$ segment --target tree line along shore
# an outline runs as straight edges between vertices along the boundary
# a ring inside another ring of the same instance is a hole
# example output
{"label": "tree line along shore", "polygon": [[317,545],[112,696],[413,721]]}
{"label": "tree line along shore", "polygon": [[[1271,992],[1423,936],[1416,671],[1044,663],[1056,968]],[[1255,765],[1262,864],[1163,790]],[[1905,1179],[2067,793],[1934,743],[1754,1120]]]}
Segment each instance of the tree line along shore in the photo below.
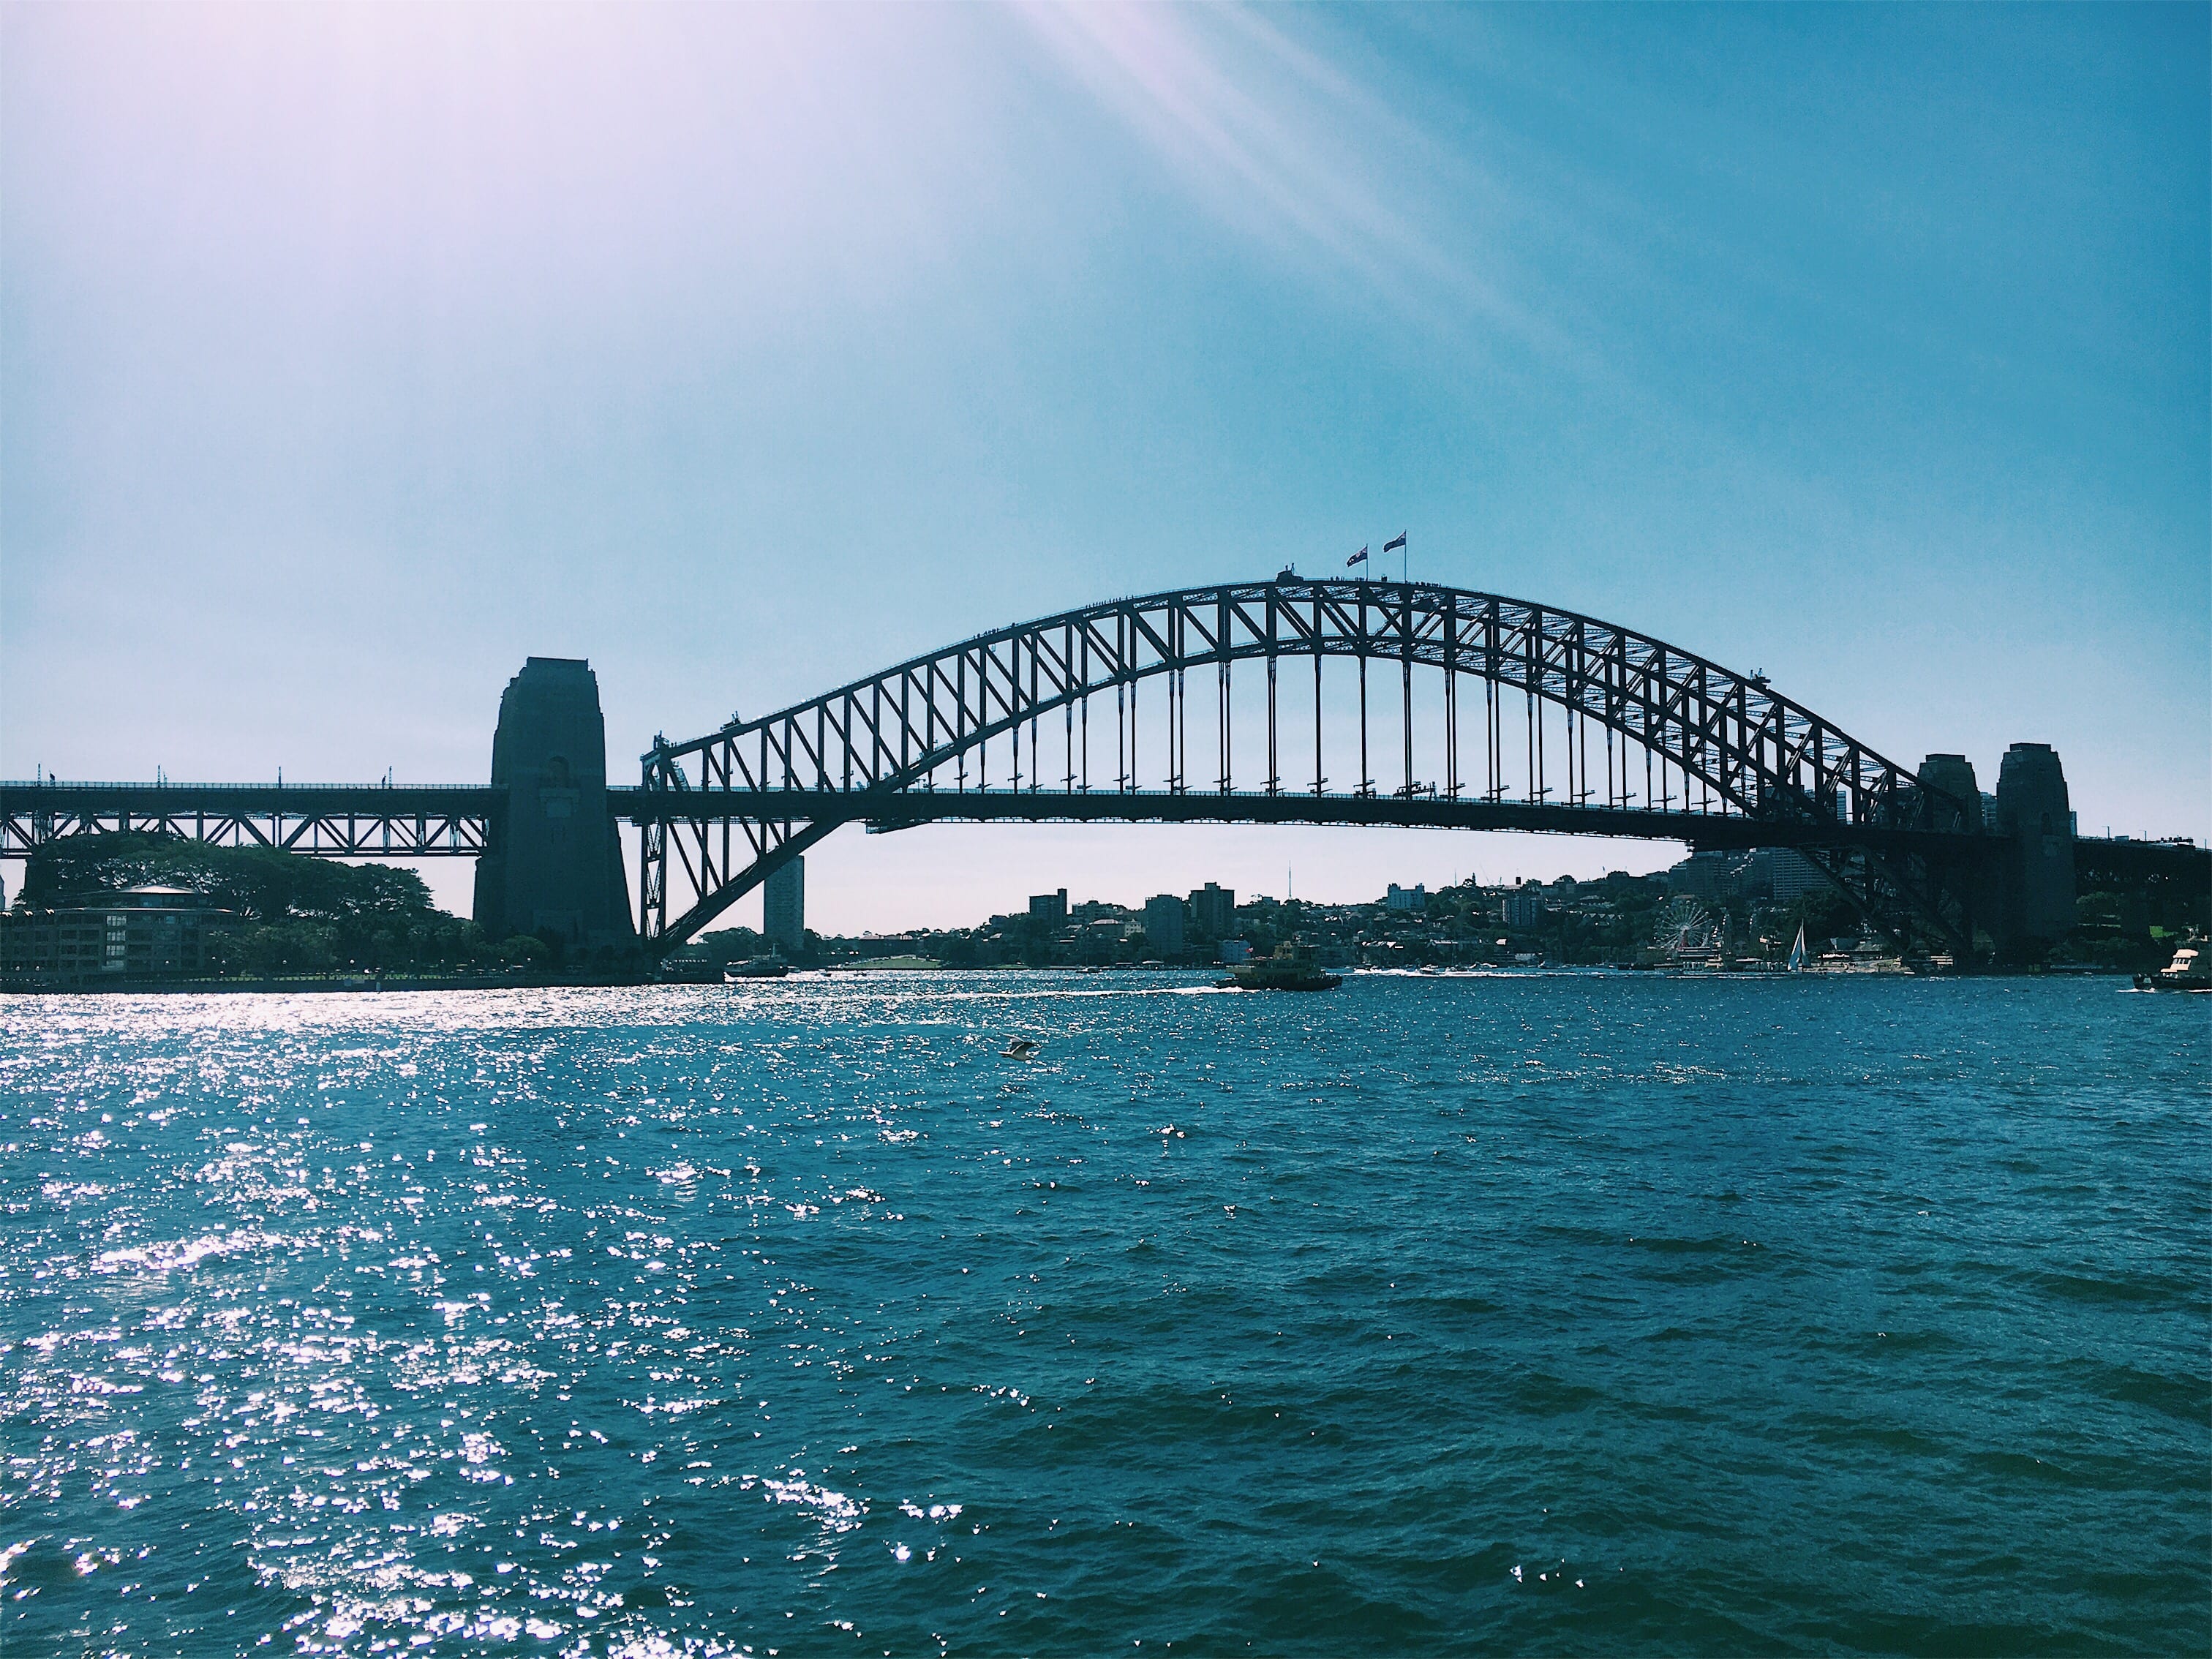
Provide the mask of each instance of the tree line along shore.
{"label": "tree line along shore", "polygon": [[[490,937],[476,923],[436,908],[421,877],[406,868],[136,834],[61,840],[39,850],[0,922],[0,983],[12,989],[482,986],[719,979],[724,968],[779,949],[796,968],[931,967],[975,969],[1208,966],[1293,941],[1315,946],[1338,966],[1668,966],[1687,951],[1751,966],[1786,953],[1800,930],[1823,946],[1850,947],[1862,927],[1839,892],[1812,889],[1780,896],[1705,856],[1653,874],[1484,885],[1470,880],[1432,891],[1395,887],[1371,903],[1327,904],[1255,896],[1240,903],[1211,884],[1164,927],[1158,898],[1144,906],[1042,901],[971,927],[852,937],[815,933],[777,948],[750,928],[716,929],[656,963],[639,948],[578,950],[556,934]],[[2162,965],[2176,945],[2207,926],[2207,898],[2152,890],[2082,894],[2075,933],[2020,968],[2136,972]],[[114,915],[127,896],[173,909],[154,945],[115,953]],[[36,938],[49,957],[68,917],[80,919],[76,972],[25,948]]]}

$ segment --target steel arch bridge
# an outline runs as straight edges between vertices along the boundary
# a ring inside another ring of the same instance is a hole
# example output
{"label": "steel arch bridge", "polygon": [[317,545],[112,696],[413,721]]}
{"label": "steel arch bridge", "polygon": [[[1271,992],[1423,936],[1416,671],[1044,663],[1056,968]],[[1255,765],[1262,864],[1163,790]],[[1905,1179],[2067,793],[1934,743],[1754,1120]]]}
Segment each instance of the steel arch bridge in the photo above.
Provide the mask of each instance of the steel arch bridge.
{"label": "steel arch bridge", "polygon": [[[1205,586],[1110,601],[981,635],[774,713],[680,743],[657,737],[619,811],[642,828],[638,926],[650,949],[688,939],[769,874],[848,822],[889,830],[936,820],[1297,822],[1525,830],[1678,840],[1698,847],[1785,845],[1799,848],[1870,915],[1910,915],[1961,951],[1973,938],[1967,872],[1989,849],[1979,805],[1931,786],[1766,683],[1620,625],[1522,600],[1439,585],[1302,579],[1287,571],[1272,581]],[[1328,787],[1346,766],[1358,767],[1352,787]]]}

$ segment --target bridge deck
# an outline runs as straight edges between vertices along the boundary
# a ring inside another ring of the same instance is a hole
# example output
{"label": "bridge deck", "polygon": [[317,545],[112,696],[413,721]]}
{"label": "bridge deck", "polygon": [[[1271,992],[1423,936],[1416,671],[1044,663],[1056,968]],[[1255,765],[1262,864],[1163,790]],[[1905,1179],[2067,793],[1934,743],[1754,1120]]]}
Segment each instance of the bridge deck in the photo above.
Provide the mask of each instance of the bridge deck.
{"label": "bridge deck", "polygon": [[616,811],[629,823],[691,823],[740,819],[846,820],[883,832],[940,822],[1060,822],[1237,823],[1499,830],[1672,841],[1717,848],[1777,845],[1875,845],[1903,848],[1959,846],[1966,837],[1942,832],[1889,830],[1835,823],[1776,823],[1741,815],[1417,795],[1190,791],[1101,791],[1086,793],[1039,790],[762,791],[730,789],[610,790]]}
{"label": "bridge deck", "polygon": [[[1904,851],[1949,849],[1995,838],[1841,823],[1774,822],[1732,814],[1431,796],[1145,791],[657,790],[617,785],[607,787],[611,815],[629,824],[765,820],[859,822],[880,832],[941,822],[1237,823],[1486,830],[1678,842],[1698,848],[1856,845]],[[23,858],[40,844],[71,835],[135,829],[234,845],[263,844],[330,856],[406,858],[480,855],[508,793],[486,785],[235,784],[0,781],[0,857]],[[2086,872],[2182,877],[2212,870],[2212,851],[2189,842],[2078,838],[2075,848]]]}
{"label": "bridge deck", "polygon": [[[606,792],[611,816],[630,824],[768,820],[863,822],[876,830],[896,830],[933,822],[1116,822],[1296,823],[1489,830],[1677,841],[1697,846],[1957,843],[1959,836],[1830,823],[1773,823],[1735,814],[1419,795],[1187,791],[664,790],[610,785]],[[356,854],[375,852],[411,856],[476,855],[507,793],[485,786],[0,781],[0,856],[23,856],[33,845],[72,834],[130,830]]]}
{"label": "bridge deck", "polygon": [[23,858],[40,845],[76,835],[134,831],[174,836],[227,846],[268,846],[324,856],[404,858],[481,855],[506,793],[486,786],[392,786],[334,784],[242,784],[15,781],[0,781],[0,858]]}

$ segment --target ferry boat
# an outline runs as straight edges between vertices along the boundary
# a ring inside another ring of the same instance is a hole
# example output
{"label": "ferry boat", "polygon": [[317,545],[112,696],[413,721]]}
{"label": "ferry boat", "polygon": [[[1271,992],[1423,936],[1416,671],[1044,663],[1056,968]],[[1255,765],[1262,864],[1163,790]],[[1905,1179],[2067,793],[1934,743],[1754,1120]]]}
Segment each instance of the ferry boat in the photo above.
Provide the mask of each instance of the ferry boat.
{"label": "ferry boat", "polygon": [[2202,942],[2178,949],[2168,967],[2154,974],[2138,974],[2134,977],[2136,988],[2148,990],[2212,991],[2212,963]]}
{"label": "ferry boat", "polygon": [[[1848,948],[1836,948],[1808,957],[1806,953],[1803,929],[1801,926],[1798,941],[1793,945],[1786,971],[1817,975],[1905,975],[1911,971],[1899,951],[1871,937],[1848,943]],[[1847,942],[1837,940],[1838,947]]]}
{"label": "ferry boat", "polygon": [[1300,991],[1333,990],[1343,983],[1340,976],[1321,969],[1311,947],[1286,942],[1278,945],[1273,956],[1233,967],[1228,977],[1217,981],[1217,988]]}

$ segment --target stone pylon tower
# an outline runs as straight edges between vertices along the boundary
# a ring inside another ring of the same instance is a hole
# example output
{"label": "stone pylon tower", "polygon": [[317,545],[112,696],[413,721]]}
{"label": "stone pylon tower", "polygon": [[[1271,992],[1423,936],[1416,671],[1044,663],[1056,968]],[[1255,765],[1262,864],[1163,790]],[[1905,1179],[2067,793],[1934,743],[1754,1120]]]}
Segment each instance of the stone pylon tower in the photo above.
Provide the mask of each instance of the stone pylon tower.
{"label": "stone pylon tower", "polygon": [[596,677],[586,660],[531,657],[502,695],[491,763],[491,786],[507,794],[506,811],[477,868],[474,917],[494,939],[516,933],[557,936],[572,946],[624,948],[635,943],[617,832],[608,810],[605,731]]}
{"label": "stone pylon tower", "polygon": [[1994,930],[2002,947],[2021,950],[2049,945],[2071,931],[2076,921],[2075,853],[2069,798],[2059,757],[2048,744],[2015,743],[2002,758],[1995,799],[1996,830],[2013,839],[2008,863],[2002,875],[1999,924]]}
{"label": "stone pylon tower", "polygon": [[1922,782],[1957,799],[1962,806],[1954,811],[1947,802],[1930,827],[1950,830],[1978,831],[1982,827],[1979,817],[1982,806],[1978,781],[1972,763],[1961,754],[1930,754],[1924,758],[1917,775]]}

